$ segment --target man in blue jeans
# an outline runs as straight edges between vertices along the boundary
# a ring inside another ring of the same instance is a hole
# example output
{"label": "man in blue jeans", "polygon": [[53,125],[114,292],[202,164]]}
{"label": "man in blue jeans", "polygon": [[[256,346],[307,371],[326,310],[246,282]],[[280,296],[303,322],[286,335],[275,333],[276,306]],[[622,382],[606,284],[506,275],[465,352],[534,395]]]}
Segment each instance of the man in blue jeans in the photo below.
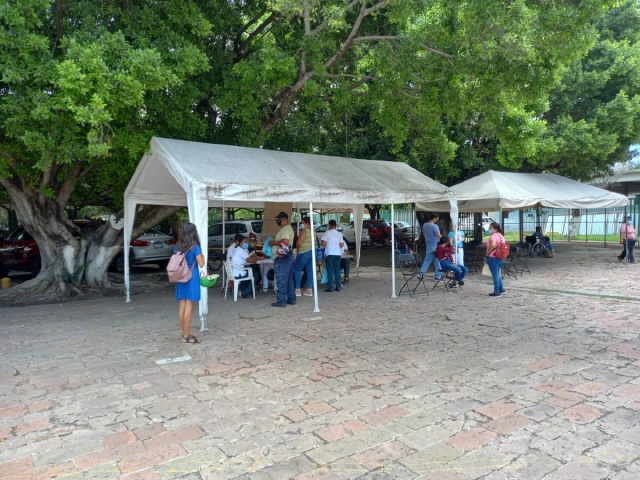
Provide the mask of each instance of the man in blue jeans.
{"label": "man in blue jeans", "polygon": [[439,280],[441,277],[441,268],[440,263],[436,256],[436,250],[441,234],[437,223],[439,219],[439,214],[430,214],[429,219],[423,226],[423,233],[425,238],[426,248],[424,261],[419,272],[419,276],[422,277],[426,272],[431,263],[434,262],[435,274],[435,281]]}
{"label": "man in blue jeans", "polygon": [[[280,228],[274,239],[269,243],[273,248],[275,281],[278,289],[277,293],[276,302],[270,304],[274,307],[284,307],[296,304],[295,288],[293,266],[294,259],[290,251],[292,247],[294,237],[294,233],[289,221],[288,214],[284,212],[280,212],[275,218],[276,222]],[[289,248],[282,248],[283,242],[291,247]]]}

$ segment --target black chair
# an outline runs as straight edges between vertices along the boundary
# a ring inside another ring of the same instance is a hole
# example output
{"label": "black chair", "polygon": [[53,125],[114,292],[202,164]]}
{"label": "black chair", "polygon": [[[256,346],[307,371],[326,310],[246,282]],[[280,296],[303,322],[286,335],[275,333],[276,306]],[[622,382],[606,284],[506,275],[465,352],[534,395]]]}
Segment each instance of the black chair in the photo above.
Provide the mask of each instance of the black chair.
{"label": "black chair", "polygon": [[448,270],[443,270],[439,269],[438,271],[441,275],[440,279],[435,282],[433,289],[439,286],[444,287],[447,292],[457,288],[461,289],[460,285],[454,286],[456,285],[455,280],[455,272]]}
{"label": "black chair", "polygon": [[502,268],[502,279],[504,280],[505,276],[509,276],[515,278],[513,279],[519,280],[517,275],[518,271],[515,264],[515,258],[517,247],[512,245],[510,247],[510,253],[508,257],[504,261]]}
{"label": "black chair", "polygon": [[513,261],[516,273],[520,273],[520,276],[522,276],[524,272],[531,273],[528,264],[527,266],[528,259],[532,256],[531,249],[531,245],[526,242],[521,242],[516,245],[516,249]]}
{"label": "black chair", "polygon": [[[419,295],[425,293],[429,296],[429,293],[424,282],[424,277],[419,272],[419,268],[416,259],[412,254],[406,253],[401,253],[397,252],[397,262],[404,280],[404,283],[398,293],[398,296],[402,294],[405,290],[412,297],[415,295]],[[422,285],[424,292],[416,290]],[[415,281],[415,285],[411,284]]]}
{"label": "black chair", "polygon": [[464,263],[469,269],[469,273],[476,273],[476,274],[480,272],[479,257],[479,250],[476,244],[469,243],[464,246]]}

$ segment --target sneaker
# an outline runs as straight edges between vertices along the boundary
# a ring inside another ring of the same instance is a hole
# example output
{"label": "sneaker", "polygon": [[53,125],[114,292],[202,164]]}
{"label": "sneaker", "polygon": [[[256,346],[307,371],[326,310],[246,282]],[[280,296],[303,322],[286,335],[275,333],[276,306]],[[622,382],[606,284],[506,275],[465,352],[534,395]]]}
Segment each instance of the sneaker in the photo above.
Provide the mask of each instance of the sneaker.
{"label": "sneaker", "polygon": [[339,292],[343,289],[339,288],[335,288],[334,292],[335,290],[335,292]]}
{"label": "sneaker", "polygon": [[286,304],[281,304],[277,302],[275,302],[271,304],[272,307],[276,307],[285,308],[286,306]]}
{"label": "sneaker", "polygon": [[457,288],[457,284],[455,282],[451,282],[448,284],[448,288],[450,289]]}
{"label": "sneaker", "polygon": [[311,289],[306,289],[303,294],[305,296],[313,296],[313,290]]}
{"label": "sneaker", "polygon": [[506,292],[503,288],[500,293],[502,295],[506,294]]}
{"label": "sneaker", "polygon": [[301,289],[295,289],[295,296],[298,297],[302,296]]}
{"label": "sneaker", "polygon": [[328,288],[323,291],[328,292],[330,293],[334,291],[333,290]]}
{"label": "sneaker", "polygon": [[349,283],[349,278],[347,277],[345,277],[342,283],[344,284]]}
{"label": "sneaker", "polygon": [[241,293],[241,298],[245,299],[249,297],[251,295],[246,293]]}
{"label": "sneaker", "polygon": [[296,303],[297,302],[288,300],[287,299],[286,304],[293,306],[297,305],[296,304]]}
{"label": "sneaker", "polygon": [[441,281],[441,278],[434,278],[433,280],[434,282],[438,282]]}
{"label": "sneaker", "polygon": [[459,282],[458,280],[458,285],[460,286],[464,286],[465,282],[464,284],[464,281],[460,280]]}
{"label": "sneaker", "polygon": [[501,296],[501,294],[492,293],[487,296],[493,297],[496,297],[497,298]]}
{"label": "sneaker", "polygon": [[264,293],[267,293],[268,291],[268,289],[264,288],[266,289],[262,289],[263,294]]}

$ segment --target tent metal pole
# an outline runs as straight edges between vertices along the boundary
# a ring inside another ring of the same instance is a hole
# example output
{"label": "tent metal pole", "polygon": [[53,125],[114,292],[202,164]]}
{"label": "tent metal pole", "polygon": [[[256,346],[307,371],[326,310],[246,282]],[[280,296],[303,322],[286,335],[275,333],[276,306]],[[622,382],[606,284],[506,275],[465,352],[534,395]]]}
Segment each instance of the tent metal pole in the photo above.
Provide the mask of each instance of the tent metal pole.
{"label": "tent metal pole", "polygon": [[313,216],[313,211],[312,202],[309,203],[310,219],[310,223],[311,231],[310,231],[312,242],[312,274],[314,298],[314,308],[313,312],[316,313],[320,312],[318,301],[317,267],[316,262],[316,239]]}
{"label": "tent metal pole", "polygon": [[605,207],[604,212],[604,246],[606,249],[607,245],[608,223],[607,213],[607,209]]}
{"label": "tent metal pole", "polygon": [[394,209],[394,205],[392,202],[391,207],[391,251],[392,273],[392,298],[397,298],[396,293],[396,282],[395,259],[396,250],[395,243],[395,230],[394,226],[395,218]]}

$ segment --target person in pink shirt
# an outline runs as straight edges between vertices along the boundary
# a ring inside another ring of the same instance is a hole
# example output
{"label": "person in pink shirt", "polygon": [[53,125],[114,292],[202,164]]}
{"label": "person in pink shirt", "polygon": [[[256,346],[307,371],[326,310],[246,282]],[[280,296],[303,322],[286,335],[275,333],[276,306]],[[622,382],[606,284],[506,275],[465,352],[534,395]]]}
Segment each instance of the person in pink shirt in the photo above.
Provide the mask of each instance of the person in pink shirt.
{"label": "person in pink shirt", "polygon": [[487,243],[487,255],[486,260],[492,275],[494,286],[494,292],[488,295],[491,297],[499,297],[506,293],[503,287],[501,276],[501,271],[504,260],[500,258],[496,257],[496,252],[500,245],[500,244],[505,242],[500,225],[496,222],[490,223],[489,231],[491,235]]}
{"label": "person in pink shirt", "polygon": [[635,263],[633,252],[633,248],[637,239],[637,234],[632,224],[632,217],[627,216],[624,223],[621,225],[620,232],[620,242],[623,246],[623,252],[617,257],[619,262],[622,263],[628,256],[628,263]]}

